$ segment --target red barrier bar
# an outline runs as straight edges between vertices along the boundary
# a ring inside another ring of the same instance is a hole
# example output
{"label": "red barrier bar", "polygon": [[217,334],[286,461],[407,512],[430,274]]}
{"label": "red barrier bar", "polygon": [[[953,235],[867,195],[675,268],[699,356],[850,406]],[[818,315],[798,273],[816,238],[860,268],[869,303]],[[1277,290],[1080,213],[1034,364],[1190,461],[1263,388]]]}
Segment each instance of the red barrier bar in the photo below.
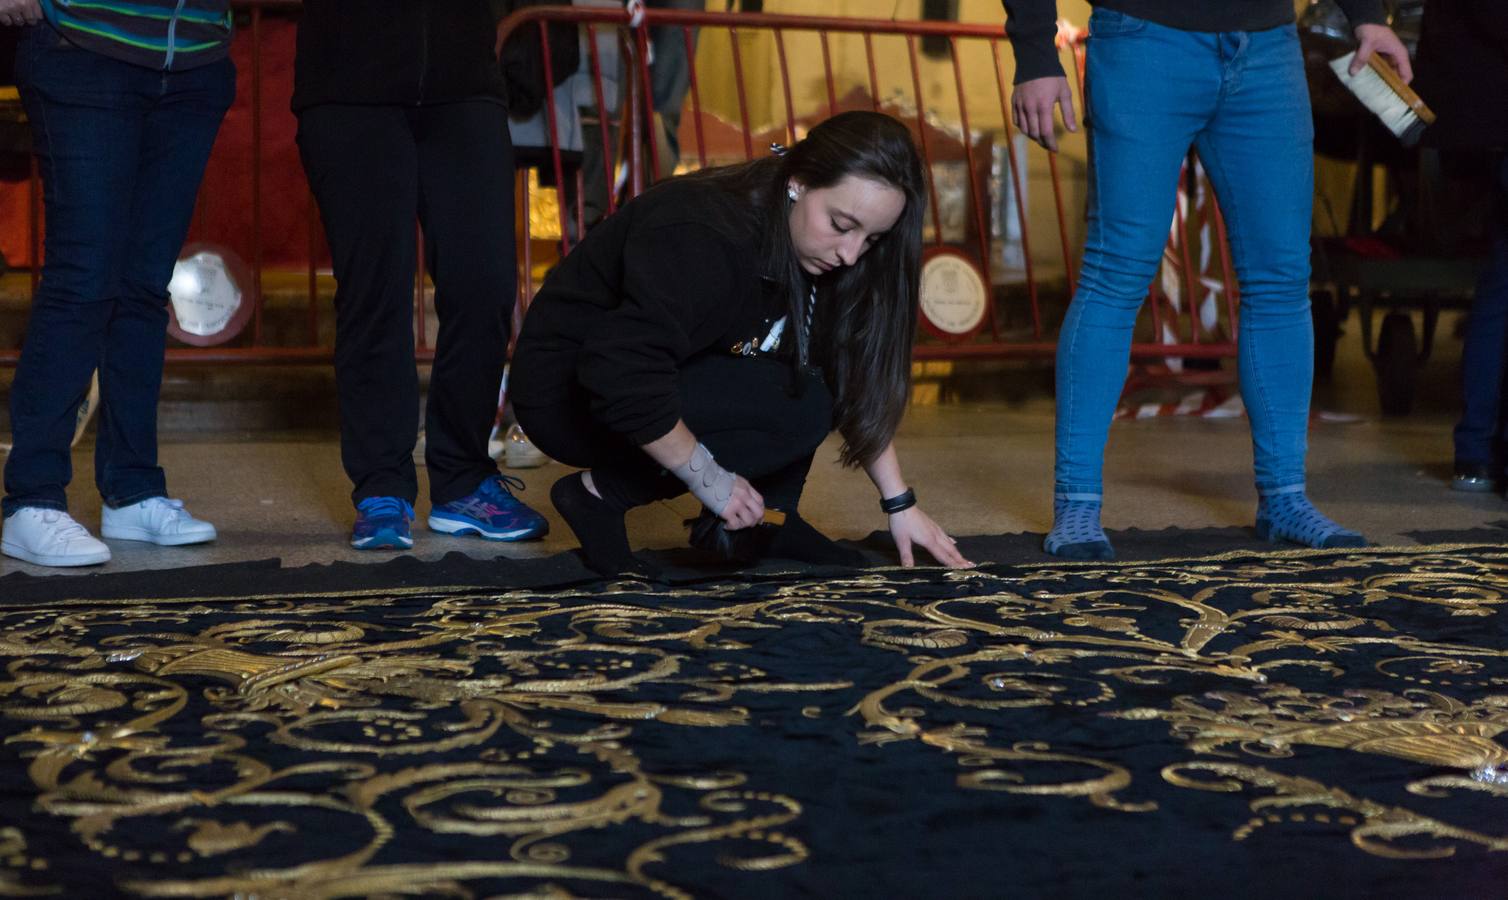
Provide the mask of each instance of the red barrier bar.
{"label": "red barrier bar", "polygon": [[934,227],[934,243],[943,244],[939,207],[933,174],[931,153],[927,133],[927,125],[925,115],[925,104],[921,86],[918,56],[914,35],[907,35],[906,40],[910,63],[916,107],[916,121],[929,198],[929,205]]}
{"label": "red barrier bar", "polygon": [[991,47],[1002,117],[1003,131],[1009,169],[1016,202],[1018,224],[1021,231],[1022,252],[1033,327],[1033,338],[1039,341],[1042,337],[1042,327],[1040,307],[1030,247],[1029,228],[1026,210],[1026,203],[1019,163],[1016,155],[1011,113],[998,40],[992,39],[990,43]]}
{"label": "red barrier bar", "polygon": [[523,295],[516,299],[516,304],[533,295],[533,280],[531,218],[531,201],[528,172],[520,169],[517,174],[518,180],[518,193],[522,203],[521,229],[522,233],[521,250],[523,278],[519,279],[522,286]]}
{"label": "red barrier bar", "polygon": [[750,127],[741,55],[738,39],[738,31],[736,27],[729,27],[729,34],[735,71],[735,80],[746,160],[753,158],[753,148]]}
{"label": "red barrier bar", "polygon": [[682,29],[688,68],[689,84],[693,107],[693,117],[697,146],[699,167],[705,168],[707,164],[706,149],[699,88],[696,68],[695,49],[692,39],[692,31],[688,26]]}
{"label": "red barrier bar", "polygon": [[[978,180],[973,149],[973,133],[970,127],[962,72],[955,39],[950,36],[948,43],[953,66],[968,177],[979,246],[979,261],[985,275],[986,291],[990,290],[991,274],[990,236],[984,213],[986,202],[981,192]],[[992,297],[987,306],[991,336],[998,341],[999,333],[997,311]]]}
{"label": "red barrier bar", "polygon": [[[586,29],[595,101],[598,118],[598,130],[602,148],[602,164],[604,171],[604,183],[607,187],[607,215],[617,211],[616,192],[613,188],[615,155],[609,141],[609,115],[604,97],[600,57],[595,34],[595,27],[587,22]],[[619,104],[622,107],[622,98],[620,93]]]}
{"label": "red barrier bar", "polygon": [[[649,183],[652,184],[661,177],[660,128],[656,126],[652,86],[649,73],[648,59],[650,53],[648,41],[648,26],[641,25],[634,33],[638,56],[635,61],[635,67],[640,77],[640,83],[643,114],[642,119],[644,127],[648,130],[651,172]],[[642,191],[642,187],[636,187],[635,196]]]}
{"label": "red barrier bar", "polygon": [[560,221],[563,252],[570,252],[571,242],[567,220],[567,205],[563,200],[565,193],[564,171],[559,139],[557,115],[551,76],[553,70],[551,50],[547,32],[548,24],[541,20],[538,24],[538,31],[542,53],[543,83],[545,87],[544,106],[548,128],[552,163],[555,180],[562,202],[557,203]]}
{"label": "red barrier bar", "polygon": [[837,108],[834,77],[831,62],[828,33],[825,29],[819,32],[822,54],[829,116],[837,115]]}
{"label": "red barrier bar", "polygon": [[880,108],[879,95],[876,66],[874,57],[872,35],[866,31],[863,35],[865,47],[868,73],[869,77],[871,103],[873,111],[878,112]]}
{"label": "red barrier bar", "polygon": [[257,7],[251,10],[252,69],[251,89],[252,173],[251,215],[252,221],[252,288],[254,306],[252,340],[253,346],[262,344],[263,328],[263,243],[261,205],[262,150],[263,138],[261,104],[262,57],[261,28],[261,9]]}
{"label": "red barrier bar", "polygon": [[[626,89],[621,106],[622,116],[619,135],[627,134],[630,171],[630,197],[639,195],[644,190],[642,117],[638,111],[644,99],[640,92],[639,82],[630,73],[626,80]],[[634,50],[624,52],[635,72],[641,63],[642,57],[637,56],[637,42],[635,38]],[[630,46],[628,41],[621,41],[620,46]]]}
{"label": "red barrier bar", "polygon": [[795,143],[797,136],[794,108],[791,92],[789,75],[785,50],[784,35],[781,29],[775,28],[773,32],[777,50],[782,88],[786,111],[786,125],[787,145]]}

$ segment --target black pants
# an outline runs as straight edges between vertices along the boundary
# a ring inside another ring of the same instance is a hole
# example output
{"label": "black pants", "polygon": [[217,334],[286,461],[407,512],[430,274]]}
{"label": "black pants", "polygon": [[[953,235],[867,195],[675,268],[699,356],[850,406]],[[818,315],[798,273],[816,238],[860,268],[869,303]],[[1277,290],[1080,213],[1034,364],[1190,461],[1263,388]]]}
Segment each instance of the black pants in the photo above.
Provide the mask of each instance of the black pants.
{"label": "black pants", "polygon": [[[777,360],[716,354],[695,359],[681,369],[679,383],[682,419],[723,467],[748,479],[764,497],[767,508],[795,510],[816,450],[832,428],[833,400],[821,377],[808,371],[803,377],[803,391],[795,391],[791,366]],[[513,404],[520,423],[538,448],[557,461],[593,470],[593,480],[605,498],[627,508],[685,493],[685,486],[631,442],[596,423],[589,414],[589,397],[574,383],[565,389],[566,402],[530,406],[528,396],[514,395]]]}
{"label": "black pants", "polygon": [[495,415],[516,291],[513,164],[505,108],[487,100],[418,107],[324,104],[300,112],[298,138],[301,156],[323,218],[334,264],[337,322],[335,357],[343,465],[353,485],[352,502],[379,495],[415,501],[418,483],[411,455],[417,438],[418,379],[414,363],[413,295],[416,263],[415,219],[424,231],[426,265],[435,282],[439,326],[427,409],[425,457],[433,505],[462,498],[498,470],[487,452],[487,440]]}

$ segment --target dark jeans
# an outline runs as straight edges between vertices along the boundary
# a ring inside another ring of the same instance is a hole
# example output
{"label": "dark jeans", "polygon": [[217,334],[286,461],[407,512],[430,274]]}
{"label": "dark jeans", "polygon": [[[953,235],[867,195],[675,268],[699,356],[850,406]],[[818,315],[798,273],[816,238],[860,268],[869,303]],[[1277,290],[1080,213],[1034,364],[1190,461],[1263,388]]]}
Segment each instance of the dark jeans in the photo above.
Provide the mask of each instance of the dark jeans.
{"label": "dark jeans", "polygon": [[1463,414],[1454,431],[1456,465],[1492,465],[1501,469],[1505,462],[1504,443],[1508,430],[1503,402],[1508,364],[1508,155],[1498,165],[1498,201],[1494,216],[1491,258],[1477,285],[1467,323],[1462,360]]}
{"label": "dark jeans", "polygon": [[395,496],[413,503],[418,491],[412,453],[417,437],[419,383],[414,360],[415,219],[424,231],[426,265],[435,282],[439,328],[425,419],[430,498],[435,506],[462,498],[499,470],[487,452],[506,355],[516,289],[513,161],[504,106],[482,100],[414,107],[325,104],[300,112],[298,138],[302,159],[322,215],[333,258],[337,323],[335,356],[343,465],[353,485],[353,503],[375,496]]}
{"label": "dark jeans", "polygon": [[[681,369],[679,381],[682,420],[723,467],[748,479],[764,497],[767,508],[795,511],[816,448],[832,430],[833,400],[821,377],[807,373],[803,392],[794,392],[790,365],[772,359],[710,354],[691,361]],[[539,449],[560,462],[593,470],[593,479],[604,496],[627,508],[685,493],[684,485],[654,462],[641,448],[593,421],[589,412],[589,399],[581,387],[573,385],[566,402],[529,406],[527,397],[515,396],[513,402],[519,422]]]}
{"label": "dark jeans", "polygon": [[18,50],[16,76],[41,168],[45,209],[45,260],[11,394],[14,446],[5,464],[5,515],[25,506],[65,509],[76,413],[97,367],[100,373],[101,401],[95,459],[95,481],[106,503],[116,508],[166,493],[165,477],[157,458],[157,414],[166,340],[168,283],[191,220],[198,186],[221,120],[234,96],[235,70],[229,59],[187,71],[164,74],[72,47],[46,24],[26,28]]}

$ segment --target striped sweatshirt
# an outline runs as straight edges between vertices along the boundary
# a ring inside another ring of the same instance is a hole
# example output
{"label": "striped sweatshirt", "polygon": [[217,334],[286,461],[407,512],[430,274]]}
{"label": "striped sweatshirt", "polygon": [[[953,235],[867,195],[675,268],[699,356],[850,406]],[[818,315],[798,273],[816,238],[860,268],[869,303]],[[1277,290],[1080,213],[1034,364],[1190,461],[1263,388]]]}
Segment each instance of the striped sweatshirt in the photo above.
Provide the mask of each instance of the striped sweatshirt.
{"label": "striped sweatshirt", "polygon": [[50,0],[40,0],[47,21],[75,46],[126,62],[156,70],[181,71],[221,60],[228,52],[233,28],[228,0]]}

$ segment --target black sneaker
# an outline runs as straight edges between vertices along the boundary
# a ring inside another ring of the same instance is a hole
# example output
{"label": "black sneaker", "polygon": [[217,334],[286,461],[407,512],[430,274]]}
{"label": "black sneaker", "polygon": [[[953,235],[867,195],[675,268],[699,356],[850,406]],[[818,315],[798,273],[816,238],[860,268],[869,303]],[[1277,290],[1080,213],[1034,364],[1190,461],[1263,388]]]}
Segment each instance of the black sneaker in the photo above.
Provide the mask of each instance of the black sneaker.
{"label": "black sneaker", "polygon": [[1489,464],[1456,464],[1451,486],[1453,490],[1477,493],[1500,492],[1502,488],[1501,469]]}

